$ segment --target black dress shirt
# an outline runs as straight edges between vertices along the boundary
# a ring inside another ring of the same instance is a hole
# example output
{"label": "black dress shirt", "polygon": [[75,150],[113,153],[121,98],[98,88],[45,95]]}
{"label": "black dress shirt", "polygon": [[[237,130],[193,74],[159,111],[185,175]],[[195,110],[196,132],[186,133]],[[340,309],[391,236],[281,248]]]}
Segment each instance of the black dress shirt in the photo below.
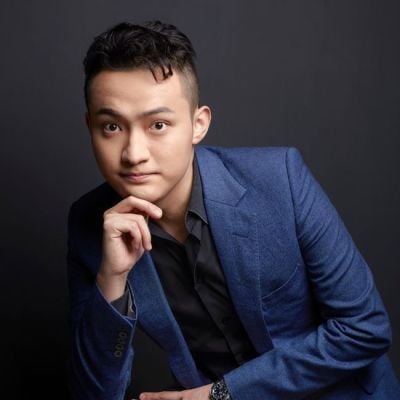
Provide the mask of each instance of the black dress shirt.
{"label": "black dress shirt", "polygon": [[[180,327],[197,366],[205,375],[214,381],[246,361],[258,355],[247,335],[232,303],[209,227],[203,200],[202,182],[197,165],[197,159],[193,160],[193,180],[191,196],[185,216],[185,222],[188,235],[184,243],[178,241],[164,230],[153,220],[149,219],[149,227],[152,237],[152,246],[151,255],[167,299],[171,309]],[[111,304],[119,310],[126,310],[129,302],[126,295]]]}
{"label": "black dress shirt", "polygon": [[209,227],[203,200],[202,182],[197,165],[197,159],[193,161],[193,181],[191,197],[185,217],[185,222],[188,235],[184,243],[179,242],[165,231],[153,220],[149,220],[149,227],[152,237],[152,246],[151,255],[154,261],[158,274],[169,304],[187,342],[192,355],[199,369],[212,380],[218,379],[225,373],[233,369],[257,355],[233,306]]}

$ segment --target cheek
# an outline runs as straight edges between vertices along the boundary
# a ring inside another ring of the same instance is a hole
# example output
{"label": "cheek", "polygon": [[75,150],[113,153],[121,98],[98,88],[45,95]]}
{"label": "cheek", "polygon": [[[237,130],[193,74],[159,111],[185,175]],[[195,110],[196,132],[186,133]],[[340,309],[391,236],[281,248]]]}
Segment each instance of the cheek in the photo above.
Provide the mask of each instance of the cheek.
{"label": "cheek", "polygon": [[179,162],[184,161],[181,159],[186,159],[190,157],[192,150],[193,146],[192,141],[192,136],[189,129],[179,131],[179,134],[171,135],[168,139],[164,141],[162,148],[164,156],[174,160],[175,162]]}
{"label": "cheek", "polygon": [[174,175],[181,172],[181,170],[186,169],[191,156],[192,151],[192,147],[185,144],[179,143],[171,146],[165,147],[160,151],[157,152],[157,156],[153,153],[154,158],[157,158],[161,166],[161,164],[170,171],[172,175]]}
{"label": "cheek", "polygon": [[103,143],[99,143],[93,142],[93,149],[95,157],[98,163],[103,170],[114,165],[118,161],[119,157],[117,149],[112,146],[106,145]]}

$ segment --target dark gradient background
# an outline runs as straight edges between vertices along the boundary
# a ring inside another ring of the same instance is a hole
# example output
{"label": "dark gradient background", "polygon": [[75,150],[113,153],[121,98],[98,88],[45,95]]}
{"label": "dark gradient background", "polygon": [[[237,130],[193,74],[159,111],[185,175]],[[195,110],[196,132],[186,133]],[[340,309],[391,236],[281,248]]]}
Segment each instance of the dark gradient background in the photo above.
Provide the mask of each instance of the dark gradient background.
{"label": "dark gradient background", "polygon": [[[63,371],[68,346],[66,263],[66,219],[69,206],[73,200],[102,182],[92,154],[84,120],[82,59],[93,37],[113,24],[126,20],[138,22],[156,18],[175,24],[191,38],[197,51],[203,102],[213,107],[213,123],[205,143],[230,146],[290,145],[298,147],[307,163],[337,208],[356,243],[372,269],[392,322],[393,344],[390,355],[398,374],[400,370],[400,259],[399,196],[400,70],[400,1],[310,1],[284,0],[252,1],[212,0],[198,1],[146,0],[22,1],[2,0],[0,4],[1,154],[1,272],[0,289],[2,306],[1,331],[2,399],[11,389],[11,399],[67,399]],[[136,391],[159,389],[167,377],[165,354],[142,333],[137,332]]]}

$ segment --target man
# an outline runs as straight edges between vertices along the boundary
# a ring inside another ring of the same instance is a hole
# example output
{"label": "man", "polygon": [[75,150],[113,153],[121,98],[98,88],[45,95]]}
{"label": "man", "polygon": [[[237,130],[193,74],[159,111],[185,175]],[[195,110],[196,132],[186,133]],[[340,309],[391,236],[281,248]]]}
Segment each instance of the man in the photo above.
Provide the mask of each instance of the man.
{"label": "man", "polygon": [[228,148],[199,146],[210,125],[211,113],[207,106],[200,106],[193,48],[188,38],[171,25],[152,22],[141,26],[123,23],[96,37],[85,58],[87,121],[96,160],[106,182],[80,198],[72,205],[69,216],[68,268],[71,305],[72,351],[69,367],[70,386],[73,399],[122,399],[130,380],[134,350],[131,344],[138,323],[168,354],[170,368],[180,387],[175,390],[141,394],[140,399],[204,400],[209,399],[400,399],[399,386],[386,354],[391,340],[390,324],[370,271],[332,205],[294,148]]}

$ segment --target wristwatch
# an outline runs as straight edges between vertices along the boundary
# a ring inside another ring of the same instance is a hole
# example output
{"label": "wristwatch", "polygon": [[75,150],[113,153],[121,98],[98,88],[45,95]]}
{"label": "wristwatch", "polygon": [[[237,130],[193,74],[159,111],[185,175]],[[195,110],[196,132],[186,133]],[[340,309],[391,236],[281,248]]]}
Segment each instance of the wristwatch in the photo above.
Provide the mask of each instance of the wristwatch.
{"label": "wristwatch", "polygon": [[209,399],[212,400],[231,400],[227,387],[223,378],[213,383],[213,384],[210,391]]}

